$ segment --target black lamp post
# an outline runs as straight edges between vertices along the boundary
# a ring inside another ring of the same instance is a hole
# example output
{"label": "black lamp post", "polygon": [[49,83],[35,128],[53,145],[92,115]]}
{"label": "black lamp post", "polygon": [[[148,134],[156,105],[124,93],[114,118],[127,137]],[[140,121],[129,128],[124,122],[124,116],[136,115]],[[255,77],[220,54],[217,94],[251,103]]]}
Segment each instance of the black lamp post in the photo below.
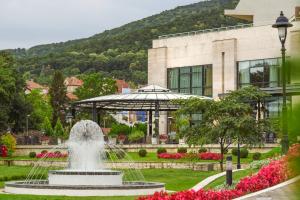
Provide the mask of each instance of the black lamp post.
{"label": "black lamp post", "polygon": [[287,30],[288,28],[293,26],[289,21],[284,15],[282,11],[281,11],[280,15],[277,19],[275,24],[271,27],[278,29],[279,39],[282,45],[281,51],[282,53],[282,93],[283,97],[282,114],[282,131],[283,135],[282,142],[282,150],[283,154],[286,154],[289,148],[288,129],[287,114],[286,95],[286,81],[287,79],[285,61],[285,57],[286,51],[285,44],[287,36]]}

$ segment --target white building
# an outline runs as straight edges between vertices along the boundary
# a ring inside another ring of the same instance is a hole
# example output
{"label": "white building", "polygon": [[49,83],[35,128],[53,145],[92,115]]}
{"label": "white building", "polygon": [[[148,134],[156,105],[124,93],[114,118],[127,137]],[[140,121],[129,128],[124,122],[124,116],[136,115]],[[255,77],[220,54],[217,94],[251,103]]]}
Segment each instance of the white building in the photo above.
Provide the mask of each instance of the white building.
{"label": "white building", "polygon": [[[153,40],[153,46],[148,53],[148,84],[154,84],[166,87],[177,92],[209,96],[216,98],[220,95],[247,85],[255,85],[272,92],[273,96],[266,105],[269,111],[269,116],[277,116],[280,110],[281,98],[279,93],[281,53],[281,45],[278,38],[278,32],[272,26],[275,22],[281,10],[294,26],[288,30],[288,37],[286,43],[288,57],[300,52],[300,0],[240,0],[235,10],[225,10],[226,15],[242,19],[248,20],[249,24],[232,27],[226,27],[217,29],[174,34],[161,36],[157,39]],[[160,133],[168,133],[167,117],[163,117],[160,121]],[[290,96],[288,101],[295,102],[298,96]]]}

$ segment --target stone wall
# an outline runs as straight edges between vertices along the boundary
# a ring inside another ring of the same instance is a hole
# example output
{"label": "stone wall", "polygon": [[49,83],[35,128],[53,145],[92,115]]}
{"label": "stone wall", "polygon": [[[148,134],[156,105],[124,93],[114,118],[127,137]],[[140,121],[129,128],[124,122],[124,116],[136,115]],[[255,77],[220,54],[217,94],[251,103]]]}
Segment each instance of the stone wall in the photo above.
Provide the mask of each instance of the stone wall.
{"label": "stone wall", "polygon": [[[116,162],[112,163],[108,162],[107,164],[106,162],[106,168],[115,169],[170,169],[190,169],[198,171],[211,171],[220,170],[220,168],[219,163],[210,163],[206,162],[202,163],[195,163],[189,162],[191,163],[184,162],[186,163],[172,162]],[[4,160],[0,160],[0,165],[7,165],[28,166],[32,166],[36,165],[37,161],[29,160],[14,160],[10,161]],[[44,167],[59,167],[66,168],[68,164],[67,163],[66,161],[43,161],[38,163],[39,166]],[[248,165],[242,164],[243,169],[244,168],[248,167]],[[224,166],[225,168],[225,163]]]}
{"label": "stone wall", "polygon": [[[149,152],[156,152],[158,147],[162,147],[166,148],[169,153],[176,153],[178,148],[183,147],[184,147],[188,148],[188,152],[192,151],[197,152],[200,147],[201,146],[191,147],[187,146],[189,145],[173,145],[175,144],[170,145],[166,144],[167,145],[158,145],[138,144],[135,144],[131,145],[122,145],[117,147],[124,149],[127,152],[137,152],[142,148],[146,149]],[[49,145],[41,146],[43,145],[28,145],[20,146],[21,145],[17,146],[16,151],[14,154],[16,156],[28,156],[30,152],[34,152],[39,153],[43,150],[51,151],[52,152],[56,151],[60,151],[63,153],[67,153],[67,149],[64,147],[60,147]],[[269,151],[273,148],[279,146],[279,144],[265,144],[264,146],[260,147],[255,147],[251,149],[249,149],[251,153],[255,152],[259,152],[264,153]],[[218,153],[219,151],[219,146],[215,144],[211,144],[213,145],[205,145],[203,146],[207,148],[209,152],[214,152]],[[235,145],[231,145],[230,149],[237,146]]]}

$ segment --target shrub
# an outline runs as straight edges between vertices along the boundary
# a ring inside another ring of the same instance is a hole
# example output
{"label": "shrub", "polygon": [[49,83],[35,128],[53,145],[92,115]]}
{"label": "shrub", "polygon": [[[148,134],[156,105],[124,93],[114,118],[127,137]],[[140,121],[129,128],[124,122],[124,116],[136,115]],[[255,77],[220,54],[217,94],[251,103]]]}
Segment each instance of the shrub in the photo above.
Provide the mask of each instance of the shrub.
{"label": "shrub", "polygon": [[241,148],[240,151],[240,157],[243,158],[247,158],[248,157],[249,151],[245,148]]}
{"label": "shrub", "polygon": [[61,155],[61,152],[59,151],[55,151],[54,154]]}
{"label": "shrub", "polygon": [[184,158],[185,154],[179,153],[172,153],[174,154],[170,153],[162,153],[157,155],[158,158],[169,159],[179,159]]}
{"label": "shrub", "polygon": [[[245,148],[240,148],[240,158],[247,158],[249,153],[249,151]],[[237,156],[238,152],[238,148],[233,148],[231,153],[233,154],[231,155]]]}
{"label": "shrub", "polygon": [[0,139],[0,143],[6,146],[8,152],[7,152],[9,157],[11,157],[15,150],[16,146],[16,141],[15,137],[11,134],[9,133],[5,133],[7,134],[2,135]]}
{"label": "shrub", "polygon": [[65,131],[63,126],[60,120],[60,118],[58,118],[56,124],[54,128],[54,134],[57,138],[61,138],[65,135]]}
{"label": "shrub", "polygon": [[261,156],[261,153],[257,152],[256,151],[253,155],[253,160],[260,160]]}
{"label": "shrub", "polygon": [[222,155],[218,153],[217,153],[205,152],[207,153],[203,153],[199,154],[199,158],[203,160],[220,160],[222,157]]}
{"label": "shrub", "polygon": [[138,153],[140,157],[146,157],[147,153],[146,149],[140,149]]}
{"label": "shrub", "polygon": [[157,149],[157,154],[166,153],[167,153],[167,150],[164,148],[161,147]]}
{"label": "shrub", "polygon": [[30,152],[29,155],[30,158],[35,158],[36,157],[36,153],[34,152]]}
{"label": "shrub", "polygon": [[201,147],[198,151],[198,153],[206,153],[207,151],[208,150],[204,147]]}
{"label": "shrub", "polygon": [[187,148],[183,147],[177,149],[177,153],[187,153]]}
{"label": "shrub", "polygon": [[142,139],[143,137],[144,139],[144,132],[140,130],[134,129],[133,130],[130,134],[129,133],[128,140],[131,142],[136,142]]}
{"label": "shrub", "polygon": [[49,152],[47,150],[43,150],[42,149],[41,154],[45,154]]}
{"label": "shrub", "polygon": [[232,148],[232,152],[231,150],[232,155],[237,156],[238,150],[238,148],[234,147],[236,148]]}

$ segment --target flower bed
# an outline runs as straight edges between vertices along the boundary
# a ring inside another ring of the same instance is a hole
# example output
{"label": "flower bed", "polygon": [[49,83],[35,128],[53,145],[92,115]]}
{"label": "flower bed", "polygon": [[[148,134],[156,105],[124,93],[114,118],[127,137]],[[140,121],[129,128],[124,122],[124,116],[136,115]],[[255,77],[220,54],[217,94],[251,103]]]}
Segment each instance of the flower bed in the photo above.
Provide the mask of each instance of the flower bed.
{"label": "flower bed", "polygon": [[194,199],[201,200],[208,200],[212,199],[217,200],[229,200],[235,198],[273,186],[285,181],[297,175],[293,170],[288,169],[288,165],[291,160],[299,159],[300,155],[300,143],[291,147],[288,154],[280,159],[271,161],[269,164],[261,168],[257,174],[241,179],[234,189],[222,190],[203,190],[195,191],[191,190],[178,192],[170,195],[165,192],[158,192],[151,196],[143,197],[139,197],[139,200],[190,200]]}
{"label": "flower bed", "polygon": [[64,158],[68,156],[68,154],[58,153],[48,152],[50,153],[40,153],[36,155],[36,158]]}
{"label": "flower bed", "polygon": [[218,153],[204,152],[206,153],[201,153],[199,154],[199,158],[203,160],[220,160],[222,157],[222,155]]}
{"label": "flower bed", "polygon": [[180,159],[185,157],[185,154],[181,153],[176,153],[172,154],[168,153],[161,153],[157,155],[158,158],[163,159]]}
{"label": "flower bed", "polygon": [[195,154],[177,153],[161,153],[157,155],[158,158],[163,159],[180,159],[184,158],[191,159],[197,158],[203,160],[220,160],[221,158],[221,154],[216,153],[212,153],[208,152],[206,153]]}

